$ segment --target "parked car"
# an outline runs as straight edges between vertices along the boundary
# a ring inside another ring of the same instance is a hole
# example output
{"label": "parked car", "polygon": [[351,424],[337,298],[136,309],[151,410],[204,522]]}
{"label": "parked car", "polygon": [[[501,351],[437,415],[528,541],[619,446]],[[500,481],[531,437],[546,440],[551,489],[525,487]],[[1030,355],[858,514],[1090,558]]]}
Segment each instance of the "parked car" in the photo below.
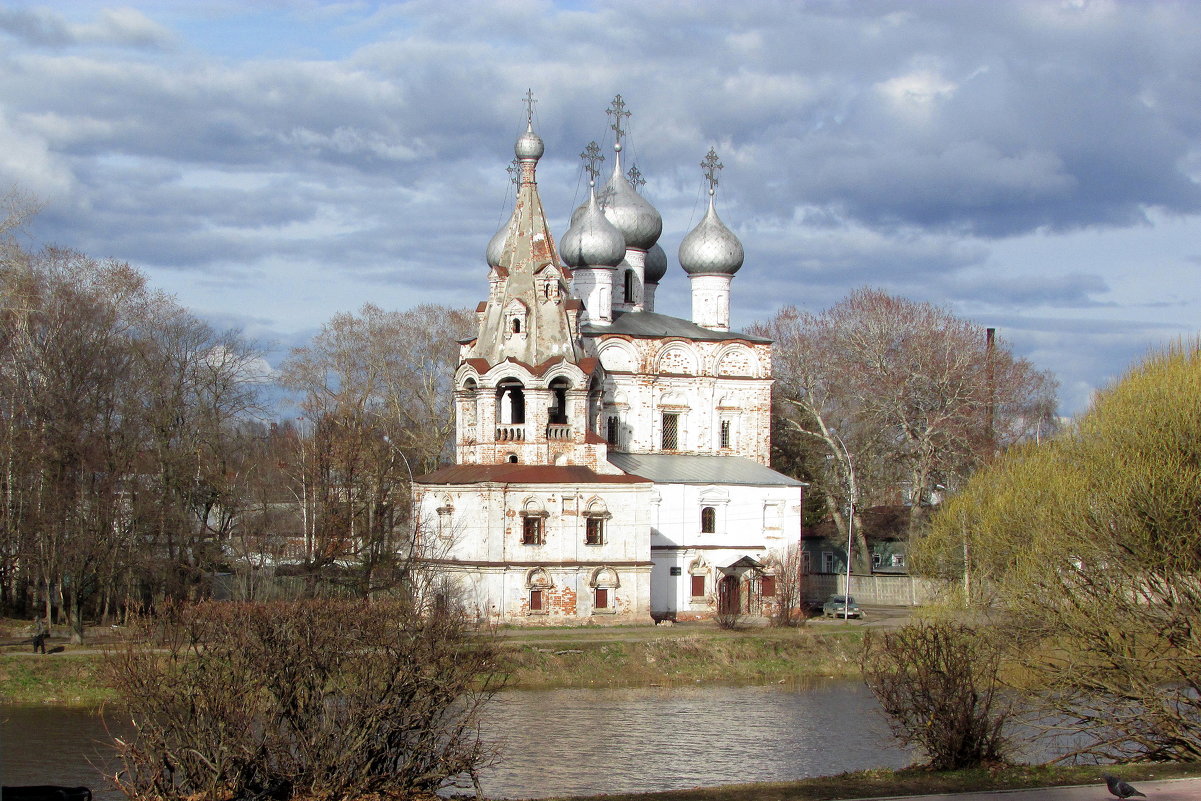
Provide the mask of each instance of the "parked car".
{"label": "parked car", "polygon": [[852,596],[832,595],[827,598],[822,607],[822,612],[825,617],[838,617],[861,618],[862,612]]}

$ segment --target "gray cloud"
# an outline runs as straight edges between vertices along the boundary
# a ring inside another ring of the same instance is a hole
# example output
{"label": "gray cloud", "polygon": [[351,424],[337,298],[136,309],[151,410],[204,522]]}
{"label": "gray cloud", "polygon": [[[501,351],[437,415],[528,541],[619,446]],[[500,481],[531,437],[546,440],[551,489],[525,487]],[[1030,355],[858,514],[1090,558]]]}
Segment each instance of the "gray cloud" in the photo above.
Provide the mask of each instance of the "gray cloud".
{"label": "gray cloud", "polygon": [[[195,27],[183,12],[102,11],[83,21],[46,10],[0,9],[0,33],[9,45],[0,63],[0,177],[26,185],[48,202],[34,229],[38,238],[179,275],[231,305],[262,282],[278,282],[280,293],[323,294],[292,276],[320,276],[349,296],[472,303],[485,291],[482,253],[512,191],[504,171],[525,115],[518,99],[531,86],[539,98],[535,120],[548,149],[538,171],[543,200],[559,235],[584,192],[576,155],[590,139],[613,142],[603,107],[620,91],[633,112],[625,157],[650,180],[643,192],[662,212],[673,269],[659,293],[662,309],[688,315],[688,285],[674,266],[674,248],[704,207],[698,162],[712,144],[724,163],[718,209],[746,245],[748,261],[735,283],[735,318],[749,322],[788,302],[819,309],[864,283],[1003,320],[1035,309],[1070,320],[1076,311],[1124,308],[1104,264],[1060,273],[1051,265],[992,264],[991,246],[1016,237],[1054,237],[1058,232],[1153,227],[1155,215],[1194,216],[1201,208],[1201,55],[1189,44],[1201,36],[1201,8],[1190,4],[1050,3],[766,2],[733,6],[630,0],[559,6],[546,2],[444,4],[421,0],[371,11],[314,4],[269,6],[253,24],[269,30],[271,13],[305,32],[304,57],[215,57],[205,36],[242,23],[236,6],[219,7]],[[1113,334],[1050,328],[1023,341],[1052,365],[1099,371],[1111,358],[1081,359],[1085,346],[1119,360],[1135,353],[1124,341],[1153,341],[1153,329]],[[255,325],[279,334],[311,329],[322,321],[264,315]],[[1174,308],[1185,319],[1198,301],[1183,283]]]}

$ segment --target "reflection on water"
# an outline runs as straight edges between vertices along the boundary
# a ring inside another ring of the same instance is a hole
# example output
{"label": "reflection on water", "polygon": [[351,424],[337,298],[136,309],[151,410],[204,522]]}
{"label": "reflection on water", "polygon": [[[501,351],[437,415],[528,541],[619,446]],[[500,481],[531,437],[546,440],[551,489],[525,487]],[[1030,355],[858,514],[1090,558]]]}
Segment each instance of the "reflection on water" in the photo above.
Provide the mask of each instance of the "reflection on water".
{"label": "reflection on water", "polygon": [[908,762],[907,756],[890,743],[875,700],[860,683],[832,682],[804,689],[774,686],[654,688],[599,690],[509,691],[499,697],[485,733],[500,744],[501,763],[484,777],[487,794],[503,798],[650,791],[733,783],[788,780],[871,767],[900,767]]}
{"label": "reflection on water", "polygon": [[115,772],[114,751],[98,710],[51,706],[0,706],[0,783],[7,785],[54,784],[69,786],[90,786],[97,797],[103,799],[124,798],[119,794],[108,789],[101,774]]}
{"label": "reflection on water", "polygon": [[[788,780],[871,767],[898,767],[908,762],[907,756],[890,743],[875,701],[860,683],[830,682],[806,688],[762,687],[704,687],[529,691],[509,690],[497,697],[485,726],[485,736],[499,745],[500,762],[482,778],[486,794],[499,798],[648,791],[732,783]],[[5,784],[48,783],[91,786],[100,801],[114,801],[121,796],[104,786],[96,766],[111,765],[102,719],[94,712],[50,707],[0,707],[1,780]]]}

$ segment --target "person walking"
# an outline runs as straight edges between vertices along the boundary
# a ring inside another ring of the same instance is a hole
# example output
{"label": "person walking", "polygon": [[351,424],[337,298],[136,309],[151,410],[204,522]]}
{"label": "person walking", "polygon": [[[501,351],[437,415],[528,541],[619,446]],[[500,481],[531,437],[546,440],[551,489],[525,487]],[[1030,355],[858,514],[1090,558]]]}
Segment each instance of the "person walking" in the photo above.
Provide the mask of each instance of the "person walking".
{"label": "person walking", "polygon": [[41,617],[36,618],[34,634],[32,640],[34,653],[40,652],[45,655],[46,652],[45,641],[48,635],[47,627]]}

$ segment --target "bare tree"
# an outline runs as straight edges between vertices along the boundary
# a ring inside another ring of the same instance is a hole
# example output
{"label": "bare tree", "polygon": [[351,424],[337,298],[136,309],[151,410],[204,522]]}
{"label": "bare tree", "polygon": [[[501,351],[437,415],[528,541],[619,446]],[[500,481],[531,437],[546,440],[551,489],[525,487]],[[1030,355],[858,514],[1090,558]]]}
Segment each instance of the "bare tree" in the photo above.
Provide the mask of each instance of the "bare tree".
{"label": "bare tree", "polygon": [[860,660],[865,681],[881,704],[895,736],[903,745],[920,747],[934,770],[956,770],[1004,760],[1011,748],[1004,729],[1012,714],[1012,707],[1002,695],[999,674],[1003,650],[990,634],[952,623],[919,623],[881,634],[868,633]]}
{"label": "bare tree", "polygon": [[[987,338],[985,330],[936,306],[891,296],[877,290],[861,289],[819,315],[787,308],[755,331],[775,339],[777,416],[825,458],[826,468],[816,463],[817,484],[843,537],[847,530],[842,510],[852,505],[862,509],[864,497],[848,497],[853,484],[862,496],[906,486],[910,500],[909,531],[916,530],[929,501],[941,485],[951,488],[1000,449],[1053,426],[1055,383],[1051,377]],[[862,539],[855,544],[861,555],[867,551]]]}
{"label": "bare tree", "polygon": [[[235,337],[217,338],[166,297],[147,288],[144,277],[124,263],[95,260],[68,250],[50,249],[0,264],[0,293],[7,301],[0,313],[0,457],[3,467],[0,519],[3,530],[3,593],[11,608],[23,608],[28,595],[36,596],[41,613],[69,624],[75,637],[82,637],[85,611],[106,615],[147,582],[170,585],[149,575],[157,567],[169,571],[196,552],[195,542],[210,541],[208,565],[219,562],[220,546],[197,509],[213,509],[212,486],[227,475],[222,463],[229,423],[249,407],[248,381],[233,366],[238,345]],[[191,352],[191,370],[179,369],[174,353]],[[174,436],[182,430],[195,436]]]}
{"label": "bare tree", "polygon": [[300,404],[308,424],[298,430],[294,494],[303,504],[307,559],[311,573],[328,572],[335,563],[355,563],[354,581],[359,592],[366,595],[405,579],[416,523],[410,516],[412,470],[434,467],[445,452],[454,429],[451,376],[458,357],[456,341],[471,320],[465,311],[425,305],[406,312],[386,312],[367,304],[358,315],[339,314],[326,324],[310,346],[297,349],[281,369],[283,385],[301,394]]}
{"label": "bare tree", "polygon": [[458,775],[474,778],[491,761],[491,751],[479,736],[481,709],[503,681],[501,655],[493,638],[470,627],[461,611],[449,606],[414,605],[402,600],[375,601],[166,604],[156,617],[139,621],[145,635],[111,653],[106,663],[121,700],[107,712],[133,722],[131,738],[116,741],[123,768],[116,781],[130,799],[293,799],[297,798],[430,797]]}

